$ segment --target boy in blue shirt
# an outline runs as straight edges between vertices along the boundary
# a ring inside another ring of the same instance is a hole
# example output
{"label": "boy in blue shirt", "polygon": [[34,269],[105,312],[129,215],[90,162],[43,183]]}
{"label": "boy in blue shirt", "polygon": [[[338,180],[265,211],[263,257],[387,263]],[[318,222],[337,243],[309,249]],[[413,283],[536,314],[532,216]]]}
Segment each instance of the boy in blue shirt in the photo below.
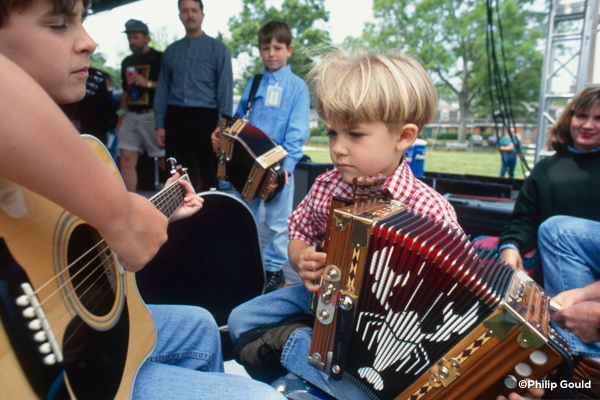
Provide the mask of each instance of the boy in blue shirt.
{"label": "boy in blue shirt", "polygon": [[[293,173],[296,165],[302,156],[302,145],[309,135],[309,112],[310,104],[308,88],[303,80],[292,72],[287,62],[293,51],[291,29],[285,22],[271,21],[262,27],[258,33],[260,55],[265,65],[265,69],[248,116],[249,123],[259,128],[272,138],[274,142],[284,147],[288,154],[282,166],[286,176],[284,188],[269,203],[260,199],[249,205],[258,222],[261,203],[265,206],[265,222],[270,231],[268,241],[263,252],[264,263],[267,274],[266,293],[285,286],[285,279],[282,269],[284,264],[288,259],[288,233],[287,218],[292,214],[294,186]],[[245,116],[247,112],[247,105],[252,85],[256,77],[252,77],[246,86],[236,112],[241,116]],[[213,150],[219,150],[221,143],[214,132],[212,136]],[[269,192],[274,192],[278,185],[269,185]]]}

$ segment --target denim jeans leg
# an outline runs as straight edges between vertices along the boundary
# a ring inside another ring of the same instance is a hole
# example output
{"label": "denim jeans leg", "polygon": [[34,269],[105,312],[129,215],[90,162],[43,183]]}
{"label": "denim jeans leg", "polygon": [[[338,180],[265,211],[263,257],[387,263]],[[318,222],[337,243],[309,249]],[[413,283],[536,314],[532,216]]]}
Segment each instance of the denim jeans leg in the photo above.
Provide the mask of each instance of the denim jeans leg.
{"label": "denim jeans leg", "polygon": [[317,387],[338,399],[351,400],[367,400],[369,397],[356,386],[346,380],[337,381],[331,378],[327,374],[316,369],[308,364],[308,359],[312,336],[312,328],[302,328],[294,330],[288,339],[282,353],[281,361],[283,366],[289,371],[301,377]]}
{"label": "denim jeans leg", "polygon": [[[584,219],[564,216],[556,216],[548,219],[540,226],[538,233],[538,243],[544,276],[544,288],[553,297],[565,291],[583,287],[600,279],[600,223]],[[553,327],[570,343],[574,354],[597,358],[600,357],[600,343],[586,344],[573,335],[552,322]]]}
{"label": "denim jeans leg", "polygon": [[292,286],[277,290],[257,297],[236,307],[231,313],[228,320],[228,325],[231,338],[234,343],[242,333],[249,331],[253,328],[260,326],[273,325],[289,316],[299,312],[307,312],[310,293],[303,284],[297,284]]}
{"label": "denim jeans leg", "polygon": [[283,396],[269,386],[244,377],[230,375],[223,373],[223,363],[220,345],[220,337],[217,326],[211,314],[199,307],[160,305],[151,305],[149,308],[154,318],[157,330],[157,340],[155,348],[149,358],[141,367],[135,380],[133,398],[147,400],[167,400],[208,399],[212,400],[225,399],[273,399],[284,400]]}
{"label": "denim jeans leg", "polygon": [[290,176],[288,184],[269,202],[264,203],[265,207],[265,222],[269,230],[269,236],[267,244],[263,252],[264,265],[267,271],[280,271],[288,260],[288,243],[289,245],[287,217],[291,216],[293,204],[294,182],[293,176]]}

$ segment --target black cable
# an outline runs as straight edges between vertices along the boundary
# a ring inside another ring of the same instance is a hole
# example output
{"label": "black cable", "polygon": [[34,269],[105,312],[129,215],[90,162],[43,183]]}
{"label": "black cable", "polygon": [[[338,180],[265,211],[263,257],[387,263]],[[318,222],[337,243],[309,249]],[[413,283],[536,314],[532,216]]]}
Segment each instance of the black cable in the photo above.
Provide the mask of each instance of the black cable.
{"label": "black cable", "polygon": [[[518,139],[513,136],[512,129],[516,130],[516,126],[512,104],[512,98],[510,94],[510,82],[508,78],[505,53],[503,43],[504,39],[500,14],[500,10],[498,0],[496,2],[496,17],[498,24],[500,35],[500,45],[505,84],[502,83],[502,73],[496,52],[496,42],[494,36],[494,21],[492,0],[487,0],[487,14],[486,41],[486,48],[488,59],[488,68],[490,91],[490,97],[495,128],[498,142],[500,141],[498,123],[499,116],[510,138],[516,149],[516,153],[521,161],[521,165],[524,175],[526,175],[525,169],[530,169],[526,161],[520,145]],[[498,111],[494,102],[494,82],[496,86],[495,90],[498,103]],[[503,164],[504,164],[504,158],[500,157]],[[493,67],[490,66],[493,60]]]}

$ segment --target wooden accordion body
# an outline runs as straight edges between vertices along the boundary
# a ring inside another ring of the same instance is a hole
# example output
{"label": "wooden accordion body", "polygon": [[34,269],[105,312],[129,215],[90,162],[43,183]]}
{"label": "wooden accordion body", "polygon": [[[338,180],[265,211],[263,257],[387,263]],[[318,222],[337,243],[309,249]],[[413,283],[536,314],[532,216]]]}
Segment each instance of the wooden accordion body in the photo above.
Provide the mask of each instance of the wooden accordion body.
{"label": "wooden accordion body", "polygon": [[217,177],[230,182],[240,193],[243,200],[249,204],[261,197],[264,201],[270,201],[284,186],[280,184],[275,193],[268,193],[266,189],[269,184],[284,180],[285,175],[279,163],[286,157],[287,153],[283,147],[275,144],[272,139],[259,129],[253,126],[244,118],[238,118],[230,119],[223,116],[221,120],[222,142],[221,149],[218,154],[219,158]]}
{"label": "wooden accordion body", "polygon": [[363,196],[357,204],[334,209],[342,204],[334,199],[324,246],[327,258],[319,290],[313,301],[316,317],[308,363],[336,379],[345,378],[356,385],[372,399],[428,400],[433,399],[495,399],[497,395],[519,390],[518,381],[526,378],[539,379],[571,357],[568,343],[548,325],[550,296],[524,273],[515,271],[490,252],[474,248],[465,236],[436,221],[409,211],[397,201],[364,200]]}

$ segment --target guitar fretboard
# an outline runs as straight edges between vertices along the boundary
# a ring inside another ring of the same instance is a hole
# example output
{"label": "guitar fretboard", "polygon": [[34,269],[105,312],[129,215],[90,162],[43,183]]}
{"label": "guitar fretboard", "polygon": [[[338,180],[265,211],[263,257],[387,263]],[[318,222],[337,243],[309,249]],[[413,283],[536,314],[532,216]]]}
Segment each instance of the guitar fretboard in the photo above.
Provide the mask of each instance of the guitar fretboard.
{"label": "guitar fretboard", "polygon": [[[172,216],[183,203],[185,194],[185,190],[178,182],[174,182],[165,188],[150,199],[157,209],[170,219]],[[188,176],[184,175],[181,179],[188,181]]]}

